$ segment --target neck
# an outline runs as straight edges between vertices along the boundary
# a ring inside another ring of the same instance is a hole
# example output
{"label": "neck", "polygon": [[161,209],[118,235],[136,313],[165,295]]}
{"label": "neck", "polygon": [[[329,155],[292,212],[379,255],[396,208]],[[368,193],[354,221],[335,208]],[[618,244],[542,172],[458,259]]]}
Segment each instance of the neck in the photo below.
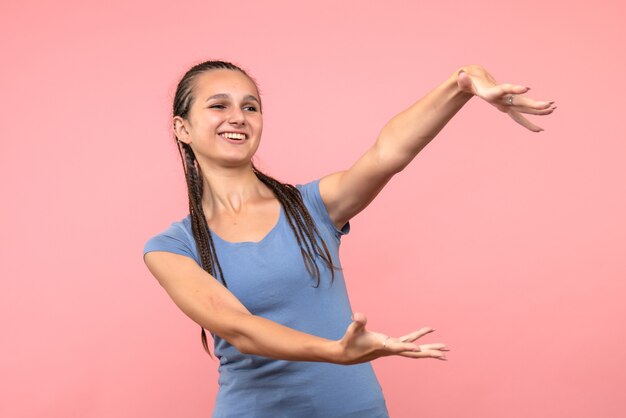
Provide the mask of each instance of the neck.
{"label": "neck", "polygon": [[203,173],[203,205],[206,217],[211,218],[216,215],[222,213],[240,213],[248,202],[254,201],[260,199],[266,199],[273,196],[271,192],[257,177],[254,173],[251,164],[245,166],[230,168],[221,167],[217,168],[201,165]]}

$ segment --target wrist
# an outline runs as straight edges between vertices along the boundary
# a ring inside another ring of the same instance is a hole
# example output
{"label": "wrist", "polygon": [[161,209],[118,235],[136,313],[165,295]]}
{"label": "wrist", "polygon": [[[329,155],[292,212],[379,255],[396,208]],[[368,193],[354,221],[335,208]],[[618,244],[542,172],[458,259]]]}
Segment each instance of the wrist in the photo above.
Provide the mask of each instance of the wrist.
{"label": "wrist", "polygon": [[335,364],[345,364],[345,358],[343,345],[341,344],[341,340],[331,340],[324,346],[324,356],[325,360],[324,361]]}

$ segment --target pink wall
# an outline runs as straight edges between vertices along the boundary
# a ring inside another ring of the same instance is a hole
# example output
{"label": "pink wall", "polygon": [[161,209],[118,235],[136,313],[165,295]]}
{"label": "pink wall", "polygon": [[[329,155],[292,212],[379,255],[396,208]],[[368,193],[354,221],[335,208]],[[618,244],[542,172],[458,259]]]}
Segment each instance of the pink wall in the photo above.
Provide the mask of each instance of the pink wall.
{"label": "pink wall", "polygon": [[372,328],[395,335],[428,324],[439,330],[435,338],[451,345],[448,363],[389,358],[374,362],[392,417],[626,417],[626,337],[624,322],[626,315],[626,131],[624,123],[624,6],[619,1],[563,2],[406,2],[318,1],[308,6],[295,2],[175,2],[118,1],[87,5],[83,2],[62,0],[55,2],[4,2],[0,15],[2,65],[0,83],[3,138],[0,144],[1,227],[0,298],[0,417],[208,417],[216,390],[216,362],[203,353],[198,326],[177,309],[144,266],[141,256],[144,240],[186,215],[186,199],[181,166],[169,132],[169,111],[175,83],[188,66],[207,58],[231,59],[249,69],[261,84],[265,109],[264,141],[259,154],[260,167],[286,181],[302,182],[348,166],[372,143],[383,124],[463,64],[481,63],[500,80],[531,85],[533,97],[557,100],[558,110],[547,119],[532,118],[547,130],[533,135],[484,103],[473,100],[353,224],[353,231],[344,241],[343,258],[354,308],[367,314]]}

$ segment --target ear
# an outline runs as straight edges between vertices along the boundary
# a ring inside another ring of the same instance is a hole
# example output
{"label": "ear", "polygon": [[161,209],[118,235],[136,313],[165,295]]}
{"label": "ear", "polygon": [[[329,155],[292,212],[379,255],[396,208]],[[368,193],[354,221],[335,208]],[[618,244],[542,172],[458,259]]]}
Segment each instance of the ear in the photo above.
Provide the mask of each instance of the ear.
{"label": "ear", "polygon": [[188,128],[188,122],[179,116],[175,116],[173,119],[173,130],[175,135],[178,140],[184,143],[189,144],[191,143],[191,139],[190,134]]}

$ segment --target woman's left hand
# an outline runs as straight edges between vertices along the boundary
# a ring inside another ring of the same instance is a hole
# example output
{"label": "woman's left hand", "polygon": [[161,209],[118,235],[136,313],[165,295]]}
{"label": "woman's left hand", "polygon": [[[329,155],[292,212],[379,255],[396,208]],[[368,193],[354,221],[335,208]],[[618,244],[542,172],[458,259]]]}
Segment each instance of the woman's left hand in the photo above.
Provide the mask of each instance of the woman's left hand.
{"label": "woman's left hand", "polygon": [[458,74],[457,84],[461,90],[479,97],[497,108],[501,111],[506,113],[515,121],[533,132],[539,132],[544,130],[530,121],[521,114],[547,115],[552,113],[556,108],[553,101],[538,101],[522,95],[528,92],[529,88],[524,86],[506,83],[502,84],[498,84],[492,76],[483,68],[477,65],[471,65],[462,68]]}

